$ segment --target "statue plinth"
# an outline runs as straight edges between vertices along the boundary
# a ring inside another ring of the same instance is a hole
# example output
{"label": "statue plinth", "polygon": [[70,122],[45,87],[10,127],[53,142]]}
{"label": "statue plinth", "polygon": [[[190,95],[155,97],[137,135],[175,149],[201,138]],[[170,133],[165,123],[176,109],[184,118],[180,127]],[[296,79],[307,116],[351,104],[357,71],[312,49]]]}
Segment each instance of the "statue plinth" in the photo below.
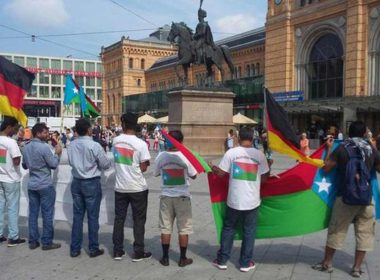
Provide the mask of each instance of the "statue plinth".
{"label": "statue plinth", "polygon": [[225,140],[229,131],[234,125],[232,121],[233,113],[233,102],[234,94],[230,91],[225,91],[218,89],[195,89],[184,89],[174,90],[168,93],[169,111],[169,120],[168,124],[169,130],[174,130],[178,129],[182,131],[185,137],[184,144],[191,149],[203,155],[222,155],[225,151]]}

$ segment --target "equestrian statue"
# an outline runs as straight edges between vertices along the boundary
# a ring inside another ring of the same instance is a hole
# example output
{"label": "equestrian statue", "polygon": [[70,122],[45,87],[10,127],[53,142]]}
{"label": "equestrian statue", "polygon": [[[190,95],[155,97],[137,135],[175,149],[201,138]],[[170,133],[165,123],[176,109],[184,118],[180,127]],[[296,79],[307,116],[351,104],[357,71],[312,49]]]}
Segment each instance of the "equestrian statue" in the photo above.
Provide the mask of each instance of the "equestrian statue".
{"label": "equestrian statue", "polygon": [[[192,31],[184,22],[176,23],[172,23],[170,32],[167,39],[173,44],[177,39],[178,49],[178,58],[179,60],[175,66],[175,71],[178,78],[182,81],[184,85],[188,85],[188,70],[191,64],[201,65],[205,65],[207,72],[207,78],[212,77],[212,66],[214,65],[220,70],[221,75],[222,84],[224,80],[224,75],[223,62],[225,61],[229,68],[231,75],[231,80],[234,70],[234,68],[228,46],[224,45],[219,46],[215,45],[210,27],[204,19],[207,15],[207,12],[201,8],[203,0],[198,11],[198,18],[199,22],[196,27],[196,31],[194,35]],[[181,77],[178,71],[178,66],[181,65],[185,76]]]}

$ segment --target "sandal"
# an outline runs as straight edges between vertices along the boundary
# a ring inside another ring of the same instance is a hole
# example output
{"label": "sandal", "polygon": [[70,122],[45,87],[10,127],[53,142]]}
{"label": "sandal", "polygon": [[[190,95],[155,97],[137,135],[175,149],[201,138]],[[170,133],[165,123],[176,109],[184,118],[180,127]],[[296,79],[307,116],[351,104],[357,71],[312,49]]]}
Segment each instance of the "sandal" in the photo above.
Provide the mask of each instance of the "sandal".
{"label": "sandal", "polygon": [[359,270],[354,270],[354,268],[351,272],[351,276],[355,278],[360,278],[363,273],[363,271]]}
{"label": "sandal", "polygon": [[333,268],[330,264],[330,266],[325,265],[322,261],[321,263],[318,263],[311,266],[312,268],[313,269],[319,271],[328,272],[326,273],[331,273],[333,272]]}

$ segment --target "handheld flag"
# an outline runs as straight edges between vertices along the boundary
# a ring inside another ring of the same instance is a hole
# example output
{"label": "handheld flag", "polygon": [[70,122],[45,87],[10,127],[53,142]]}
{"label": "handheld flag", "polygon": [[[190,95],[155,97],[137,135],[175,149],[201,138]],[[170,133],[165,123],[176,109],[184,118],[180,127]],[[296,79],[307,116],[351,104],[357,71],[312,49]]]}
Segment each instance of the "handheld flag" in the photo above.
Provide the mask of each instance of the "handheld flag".
{"label": "handheld flag", "polygon": [[196,170],[198,173],[209,172],[211,171],[210,167],[207,164],[202,158],[198,155],[193,154],[187,147],[179,142],[168,134],[165,130],[162,129],[160,130],[162,135],[166,140],[170,142],[186,157]]}
{"label": "handheld flag", "polygon": [[2,56],[0,56],[0,113],[8,116],[15,117],[25,128],[27,124],[27,117],[22,110],[24,102],[24,98],[28,91],[30,91],[35,75],[31,73],[25,69],[11,62]]}
{"label": "handheld flag", "polygon": [[300,147],[299,140],[288,118],[287,114],[283,108],[275,101],[271,93],[266,89],[265,92],[265,119],[268,136],[268,141],[269,147],[273,150],[286,155],[300,161],[319,167],[323,167],[323,161],[319,159],[313,159],[307,156],[299,149]]}

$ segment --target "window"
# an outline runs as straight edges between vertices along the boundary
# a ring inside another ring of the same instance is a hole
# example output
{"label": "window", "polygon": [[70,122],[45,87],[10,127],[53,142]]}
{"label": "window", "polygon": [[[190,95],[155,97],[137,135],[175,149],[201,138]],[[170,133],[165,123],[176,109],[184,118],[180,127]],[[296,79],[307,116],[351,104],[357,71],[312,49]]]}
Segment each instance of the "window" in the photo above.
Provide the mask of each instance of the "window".
{"label": "window", "polygon": [[103,67],[101,63],[97,63],[96,66],[97,64],[97,72],[103,72]]}
{"label": "window", "polygon": [[49,84],[49,74],[45,73],[39,73],[39,83],[42,84]]}
{"label": "window", "polygon": [[250,77],[251,73],[250,75],[250,65],[246,65],[246,72],[245,76],[248,77]]}
{"label": "window", "polygon": [[260,75],[260,63],[256,63],[256,75]]}
{"label": "window", "polygon": [[39,97],[42,98],[49,98],[49,87],[47,86],[40,86],[39,89]]}
{"label": "window", "polygon": [[250,68],[251,72],[250,71],[251,75],[251,76],[255,76],[256,75],[255,70],[255,64],[251,64],[251,68],[250,66],[251,70]]}
{"label": "window", "polygon": [[95,86],[95,78],[91,77],[86,77],[86,86]]}
{"label": "window", "polygon": [[80,105],[79,103],[74,103],[74,115],[80,115],[81,114],[81,110]]}
{"label": "window", "polygon": [[144,70],[145,68],[145,59],[141,59],[141,69]]}
{"label": "window", "polygon": [[33,85],[32,84],[31,90],[28,92],[27,97],[37,97],[37,86]]}
{"label": "window", "polygon": [[61,83],[61,79],[62,81],[61,77],[63,76],[59,75],[53,75],[55,74],[51,75],[51,83],[53,84],[60,85]]}
{"label": "window", "polygon": [[99,100],[102,100],[102,90],[101,89],[97,89],[97,98],[95,99]]}
{"label": "window", "polygon": [[86,90],[86,94],[93,100],[95,100],[95,89],[89,89],[91,88],[87,89]]}
{"label": "window", "polygon": [[83,86],[84,84],[84,77],[82,76],[75,76],[75,80],[79,86]]}
{"label": "window", "polygon": [[82,61],[75,61],[75,66],[74,70],[77,71],[84,71],[84,62]]}
{"label": "window", "polygon": [[54,87],[53,85],[52,90],[52,98],[55,98],[60,99],[61,97],[61,87]]}
{"label": "window", "polygon": [[49,67],[49,59],[41,58],[39,60],[39,67],[42,68],[48,69]]}
{"label": "window", "polygon": [[63,69],[66,70],[72,71],[73,62],[72,61],[64,60],[63,63]]}
{"label": "window", "polygon": [[37,58],[31,57],[27,57],[27,66],[30,67],[37,67]]}
{"label": "window", "polygon": [[128,65],[130,69],[133,69],[133,58],[129,58],[129,64]]}
{"label": "window", "polygon": [[14,58],[14,63],[20,66],[24,67],[25,65],[25,61],[24,57],[16,56]]}
{"label": "window", "polygon": [[137,79],[137,86],[139,86],[140,88],[141,84],[141,79]]}
{"label": "window", "polygon": [[111,80],[108,80],[108,87],[106,88],[111,89]]}
{"label": "window", "polygon": [[100,78],[96,78],[96,86],[98,87],[102,87],[102,79]]}
{"label": "window", "polygon": [[327,34],[318,39],[311,51],[308,65],[307,66],[307,72],[309,79],[309,96],[313,99],[342,97],[343,93],[343,48],[340,40],[336,34]]}
{"label": "window", "polygon": [[95,70],[95,63],[93,62],[86,62],[86,71],[90,72],[94,72]]}
{"label": "window", "polygon": [[56,59],[52,59],[51,62],[51,68],[54,69],[61,69],[61,61]]}

